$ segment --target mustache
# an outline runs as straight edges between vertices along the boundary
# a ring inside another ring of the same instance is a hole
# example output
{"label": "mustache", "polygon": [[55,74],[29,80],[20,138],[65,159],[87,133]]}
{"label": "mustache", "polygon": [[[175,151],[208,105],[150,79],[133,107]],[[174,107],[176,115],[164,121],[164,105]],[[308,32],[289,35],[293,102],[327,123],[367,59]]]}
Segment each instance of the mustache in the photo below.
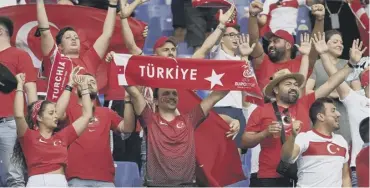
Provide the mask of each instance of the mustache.
{"label": "mustache", "polygon": [[298,91],[295,89],[290,89],[289,91],[288,89],[288,94],[294,93],[294,94],[298,95]]}

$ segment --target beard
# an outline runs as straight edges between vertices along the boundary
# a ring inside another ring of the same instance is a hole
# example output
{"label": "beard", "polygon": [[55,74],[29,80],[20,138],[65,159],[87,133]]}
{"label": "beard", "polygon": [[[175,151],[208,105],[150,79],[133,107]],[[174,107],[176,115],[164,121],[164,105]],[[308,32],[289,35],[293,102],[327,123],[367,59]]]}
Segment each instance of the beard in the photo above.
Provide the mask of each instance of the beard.
{"label": "beard", "polygon": [[[98,95],[97,96],[97,92],[94,92],[90,90],[90,94],[88,95],[90,95],[90,99],[93,100],[97,99]],[[77,94],[79,98],[82,98],[81,91],[79,90],[77,90]]]}
{"label": "beard", "polygon": [[297,101],[299,97],[299,95],[298,91],[294,89],[290,89],[288,92],[288,93],[285,94],[285,93],[280,96],[280,100],[287,104],[295,104]]}
{"label": "beard", "polygon": [[[268,50],[268,56],[272,62],[275,62],[273,63],[280,61],[284,58],[285,53],[285,49],[284,48],[280,48],[272,47]],[[272,53],[269,51],[274,50],[274,52]]]}

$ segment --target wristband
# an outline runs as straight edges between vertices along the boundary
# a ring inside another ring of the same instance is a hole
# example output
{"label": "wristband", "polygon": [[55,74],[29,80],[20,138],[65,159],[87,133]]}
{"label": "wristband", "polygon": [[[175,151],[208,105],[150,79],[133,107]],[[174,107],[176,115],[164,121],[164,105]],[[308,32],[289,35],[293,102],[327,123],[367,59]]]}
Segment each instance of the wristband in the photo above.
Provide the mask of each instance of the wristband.
{"label": "wristband", "polygon": [[358,68],[360,66],[358,65],[354,64],[356,65],[352,64],[349,60],[348,63],[347,63],[350,68],[355,69],[353,68]]}
{"label": "wristband", "polygon": [[41,36],[41,32],[51,29],[49,28],[37,28],[36,32],[35,32],[34,36],[39,37]]}
{"label": "wristband", "polygon": [[24,91],[20,89],[17,89],[16,92],[22,92],[23,94]]}
{"label": "wristband", "polygon": [[118,4],[114,5],[113,4],[109,4],[108,7],[113,8],[117,8]]}
{"label": "wristband", "polygon": [[68,85],[66,85],[65,88],[65,90],[72,92],[73,89],[74,88]]}
{"label": "wristband", "polygon": [[82,95],[90,94],[90,92],[86,90],[86,92],[81,92],[81,96]]}

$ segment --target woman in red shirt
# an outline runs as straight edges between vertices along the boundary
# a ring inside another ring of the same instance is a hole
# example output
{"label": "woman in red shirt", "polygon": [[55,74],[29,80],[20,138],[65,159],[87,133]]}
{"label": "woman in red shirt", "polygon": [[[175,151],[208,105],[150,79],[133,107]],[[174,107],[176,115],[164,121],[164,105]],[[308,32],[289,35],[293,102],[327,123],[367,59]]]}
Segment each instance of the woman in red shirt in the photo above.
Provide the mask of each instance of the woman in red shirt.
{"label": "woman in red shirt", "polygon": [[76,84],[81,88],[83,112],[81,117],[70,125],[58,132],[55,131],[58,123],[57,116],[55,108],[55,104],[45,100],[40,100],[29,105],[27,118],[25,118],[24,113],[23,85],[26,76],[23,73],[16,76],[18,82],[14,104],[14,114],[17,128],[18,140],[14,149],[13,162],[19,165],[26,165],[29,177],[27,186],[38,187],[42,186],[53,187],[57,186],[68,187],[65,175],[64,169],[67,163],[67,147],[78,138],[86,128],[92,116],[92,107],[88,85],[84,76],[76,75],[72,76]]}

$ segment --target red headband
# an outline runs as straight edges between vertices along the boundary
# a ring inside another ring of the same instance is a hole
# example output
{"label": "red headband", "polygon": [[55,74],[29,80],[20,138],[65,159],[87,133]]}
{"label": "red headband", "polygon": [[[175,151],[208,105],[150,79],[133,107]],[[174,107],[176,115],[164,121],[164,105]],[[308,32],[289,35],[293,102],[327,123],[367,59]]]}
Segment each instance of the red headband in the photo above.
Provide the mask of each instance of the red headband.
{"label": "red headband", "polygon": [[361,82],[361,86],[364,88],[368,86],[369,86],[369,69],[365,71],[364,71],[361,76],[360,80]]}
{"label": "red headband", "polygon": [[40,110],[42,102],[44,101],[42,100],[40,100],[36,102],[35,103],[32,108],[32,112],[31,117],[34,124],[34,128],[36,126],[37,122],[37,116]]}

